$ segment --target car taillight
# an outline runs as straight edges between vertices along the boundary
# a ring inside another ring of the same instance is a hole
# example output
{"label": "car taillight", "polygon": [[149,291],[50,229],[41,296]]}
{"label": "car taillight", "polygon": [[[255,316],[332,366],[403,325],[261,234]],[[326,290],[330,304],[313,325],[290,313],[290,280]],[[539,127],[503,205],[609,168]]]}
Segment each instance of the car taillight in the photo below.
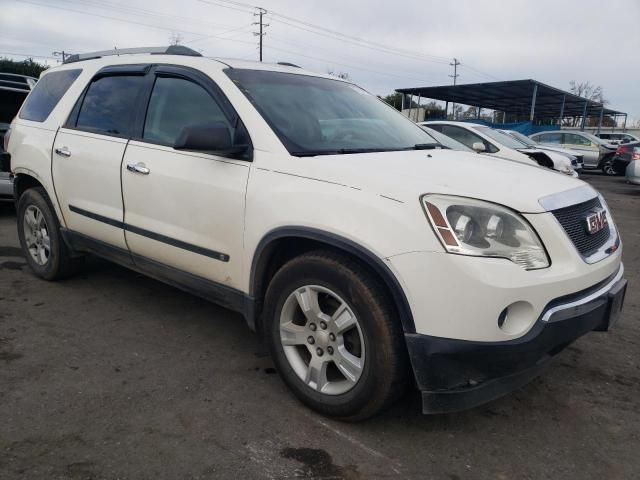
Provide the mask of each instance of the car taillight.
{"label": "car taillight", "polygon": [[626,146],[622,146],[622,145],[616,149],[616,153],[619,154],[623,154],[628,152],[629,150],[630,149]]}

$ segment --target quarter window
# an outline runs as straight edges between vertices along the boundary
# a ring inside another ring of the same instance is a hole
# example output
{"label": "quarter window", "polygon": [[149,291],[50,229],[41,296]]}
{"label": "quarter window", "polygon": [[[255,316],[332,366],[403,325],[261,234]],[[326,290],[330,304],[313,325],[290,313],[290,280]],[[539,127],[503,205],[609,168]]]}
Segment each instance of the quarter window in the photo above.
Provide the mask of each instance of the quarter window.
{"label": "quarter window", "polygon": [[79,111],[76,128],[82,130],[109,135],[124,136],[130,136],[136,110],[136,106],[143,86],[144,76],[137,76],[120,75],[101,77],[91,83],[87,91]]}
{"label": "quarter window", "polygon": [[32,121],[41,122],[45,121],[72,84],[81,73],[82,69],[74,69],[72,70],[64,70],[45,74],[36,84],[24,103],[19,114],[19,118]]}
{"label": "quarter window", "polygon": [[152,142],[173,146],[184,128],[188,126],[210,124],[214,122],[224,122],[230,128],[233,137],[233,128],[217,103],[205,89],[196,83],[182,78],[170,77],[157,77],[149,104],[144,129],[143,138]]}

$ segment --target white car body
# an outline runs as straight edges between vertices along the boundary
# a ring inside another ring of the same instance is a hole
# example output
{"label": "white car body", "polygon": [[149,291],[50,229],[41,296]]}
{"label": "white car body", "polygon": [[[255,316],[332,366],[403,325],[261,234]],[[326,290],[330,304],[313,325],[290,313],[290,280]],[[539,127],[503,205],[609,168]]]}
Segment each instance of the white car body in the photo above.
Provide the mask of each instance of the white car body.
{"label": "white car body", "polygon": [[[518,341],[546,326],[557,312],[579,311],[578,305],[591,305],[594,285],[601,289],[600,298],[622,277],[620,238],[608,212],[610,236],[598,250],[584,258],[551,211],[586,202],[598,202],[607,213],[607,206],[592,187],[574,178],[538,167],[525,154],[503,147],[499,153],[516,161],[444,149],[376,152],[345,155],[293,156],[257,109],[226,73],[230,68],[337,79],[292,67],[234,60],[218,60],[189,56],[141,54],[103,57],[54,67],[43,74],[76,69],[83,70],[44,122],[16,118],[9,145],[18,194],[31,185],[41,185],[48,194],[63,231],[77,240],[87,240],[155,265],[152,275],[187,289],[178,279],[170,280],[156,269],[162,268],[223,292],[221,303],[242,312],[252,327],[256,325],[261,291],[255,277],[267,248],[284,237],[330,244],[363,258],[383,279],[398,310],[418,382],[426,392],[417,363],[426,361],[415,342],[436,338],[487,346]],[[74,105],[96,73],[107,66],[161,64],[188,67],[214,81],[245,124],[253,147],[253,159],[249,161],[202,152],[190,152],[113,135],[97,134],[64,126]],[[505,206],[533,228],[549,257],[548,267],[528,270],[507,259],[447,253],[428,220],[422,200],[424,194],[464,197]],[[548,306],[567,295],[577,296],[567,305]],[[425,411],[435,412],[445,410],[425,401]],[[136,174],[130,166],[148,169],[149,176]],[[455,124],[476,131],[474,124]]]}
{"label": "white car body", "polygon": [[[427,121],[419,124],[436,129],[441,128],[458,128],[463,129],[471,134],[481,138],[486,148],[481,153],[497,157],[516,161],[530,165],[539,166],[538,162],[528,155],[545,155],[547,159],[553,163],[553,169],[565,174],[576,177],[578,176],[571,165],[567,158],[550,152],[528,147],[510,136],[502,141],[494,136],[488,135],[487,132],[500,132],[484,125],[467,122],[445,121]],[[513,145],[504,145],[508,141],[513,142]],[[523,148],[513,148],[516,143]],[[453,137],[455,139],[459,141],[462,139]]]}

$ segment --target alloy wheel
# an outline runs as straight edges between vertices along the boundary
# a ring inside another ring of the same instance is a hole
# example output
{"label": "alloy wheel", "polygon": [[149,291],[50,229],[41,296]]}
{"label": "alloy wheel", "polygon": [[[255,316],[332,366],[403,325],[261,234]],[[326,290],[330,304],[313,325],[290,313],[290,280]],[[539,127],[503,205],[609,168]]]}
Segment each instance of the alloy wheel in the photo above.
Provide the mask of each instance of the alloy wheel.
{"label": "alloy wheel", "polygon": [[51,253],[51,242],[49,234],[49,228],[42,212],[36,205],[31,205],[25,209],[23,226],[25,243],[28,251],[32,258],[37,264],[42,266],[46,265],[49,260]]}
{"label": "alloy wheel", "polygon": [[361,328],[356,316],[349,306],[338,294],[327,288],[316,285],[308,285],[299,288],[289,295],[282,308],[279,327],[281,343],[288,362],[297,375],[307,386],[320,393],[331,395],[338,395],[346,393],[356,385],[362,374],[365,363],[365,346]]}

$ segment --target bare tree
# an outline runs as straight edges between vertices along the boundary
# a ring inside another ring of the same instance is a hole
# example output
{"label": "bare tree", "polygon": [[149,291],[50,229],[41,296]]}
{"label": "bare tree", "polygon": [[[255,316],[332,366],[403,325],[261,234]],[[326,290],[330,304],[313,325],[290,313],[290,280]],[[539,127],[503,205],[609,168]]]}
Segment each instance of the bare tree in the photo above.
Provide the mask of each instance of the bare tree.
{"label": "bare tree", "polygon": [[337,72],[332,70],[328,70],[327,73],[330,75],[340,78],[344,80],[351,80],[351,77],[349,73],[345,72]]}
{"label": "bare tree", "polygon": [[[574,94],[583,98],[606,105],[610,102],[604,98],[604,94],[602,86],[598,85],[597,86],[588,81],[580,82],[573,80],[569,84],[570,86],[569,91]],[[569,121],[563,124],[566,125],[576,127],[581,121],[581,117],[574,117]]]}
{"label": "bare tree", "polygon": [[178,32],[174,32],[170,35],[169,39],[171,45],[179,45],[184,39],[183,35]]}

